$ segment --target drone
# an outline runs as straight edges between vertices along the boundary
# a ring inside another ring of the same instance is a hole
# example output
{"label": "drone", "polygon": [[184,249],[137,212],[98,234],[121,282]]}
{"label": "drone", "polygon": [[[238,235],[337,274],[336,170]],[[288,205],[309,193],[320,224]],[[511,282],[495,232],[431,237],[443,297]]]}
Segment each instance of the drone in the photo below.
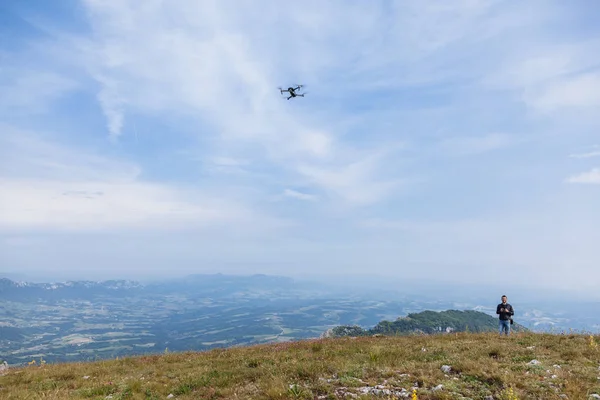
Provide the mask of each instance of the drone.
{"label": "drone", "polygon": [[294,88],[295,87],[288,87],[287,89],[283,89],[280,87],[278,88],[282,94],[287,91],[290,95],[287,99],[288,100],[295,97],[304,97],[305,93],[300,94],[295,92],[299,90],[299,89],[303,87],[305,85],[298,85]]}

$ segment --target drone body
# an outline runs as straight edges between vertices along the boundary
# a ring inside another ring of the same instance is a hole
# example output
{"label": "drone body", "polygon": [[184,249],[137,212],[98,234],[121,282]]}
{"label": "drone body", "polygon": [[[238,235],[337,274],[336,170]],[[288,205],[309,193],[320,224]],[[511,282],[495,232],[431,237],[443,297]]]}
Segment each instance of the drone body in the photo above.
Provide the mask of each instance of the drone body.
{"label": "drone body", "polygon": [[279,88],[279,89],[282,95],[285,92],[289,93],[289,97],[287,97],[287,100],[297,97],[304,97],[304,93],[297,93],[298,90],[304,86],[302,85],[298,85],[295,87],[289,87],[286,89]]}

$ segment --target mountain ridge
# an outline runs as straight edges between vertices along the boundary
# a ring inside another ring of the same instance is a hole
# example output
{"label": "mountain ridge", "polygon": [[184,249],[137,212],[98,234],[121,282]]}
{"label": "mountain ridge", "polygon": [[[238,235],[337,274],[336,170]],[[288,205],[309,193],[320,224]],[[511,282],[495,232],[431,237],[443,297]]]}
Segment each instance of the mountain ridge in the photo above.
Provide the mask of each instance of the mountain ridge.
{"label": "mountain ridge", "polygon": [[[364,329],[357,325],[340,325],[327,330],[321,337],[340,337],[351,336],[355,337],[362,336],[385,335],[389,336],[411,334],[433,334],[459,332],[493,332],[498,330],[498,319],[480,311],[470,310],[455,310],[437,311],[426,310],[416,313],[410,313],[405,316],[400,316],[394,321],[383,320],[372,328]],[[524,332],[530,330],[515,322],[511,328],[517,332]]]}

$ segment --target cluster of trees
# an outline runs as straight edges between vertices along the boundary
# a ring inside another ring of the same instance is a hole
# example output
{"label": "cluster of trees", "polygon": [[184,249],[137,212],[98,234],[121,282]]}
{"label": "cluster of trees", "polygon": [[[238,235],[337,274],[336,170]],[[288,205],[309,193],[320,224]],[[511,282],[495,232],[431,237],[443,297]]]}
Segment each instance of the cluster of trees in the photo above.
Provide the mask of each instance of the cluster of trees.
{"label": "cluster of trees", "polygon": [[[431,334],[453,332],[490,332],[498,330],[498,320],[490,315],[482,312],[469,310],[465,311],[453,310],[441,311],[443,312],[425,311],[418,313],[411,313],[404,317],[400,317],[394,321],[381,321],[374,327],[370,329],[364,329],[356,325],[352,326],[346,325],[338,326],[332,329],[328,336],[336,337],[351,336],[394,335],[402,335],[418,333]],[[515,323],[512,328],[516,331],[525,330],[525,328]]]}

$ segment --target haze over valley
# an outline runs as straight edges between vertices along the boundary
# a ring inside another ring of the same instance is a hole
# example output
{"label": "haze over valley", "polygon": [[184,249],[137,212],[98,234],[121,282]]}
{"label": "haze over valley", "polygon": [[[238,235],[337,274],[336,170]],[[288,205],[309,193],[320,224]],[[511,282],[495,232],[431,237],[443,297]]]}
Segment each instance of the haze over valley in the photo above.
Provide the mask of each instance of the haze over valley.
{"label": "haze over valley", "polygon": [[[384,320],[393,321],[408,314],[424,311],[477,310],[495,317],[495,298],[475,289],[470,295],[458,295],[456,289],[442,285],[383,283],[378,285],[342,283],[331,284],[315,280],[301,280],[278,276],[260,275],[236,276],[210,273],[143,283],[125,280],[31,283],[0,278],[0,358],[11,364],[26,364],[34,359],[55,362],[107,359],[121,356],[180,351],[201,351],[214,348],[290,341],[322,337],[328,329],[343,325],[357,325],[367,330]],[[592,301],[575,300],[567,301],[525,295],[512,302],[516,310],[515,320],[521,325],[538,332],[566,332],[570,330],[600,333],[600,318],[593,308],[598,306]]]}

